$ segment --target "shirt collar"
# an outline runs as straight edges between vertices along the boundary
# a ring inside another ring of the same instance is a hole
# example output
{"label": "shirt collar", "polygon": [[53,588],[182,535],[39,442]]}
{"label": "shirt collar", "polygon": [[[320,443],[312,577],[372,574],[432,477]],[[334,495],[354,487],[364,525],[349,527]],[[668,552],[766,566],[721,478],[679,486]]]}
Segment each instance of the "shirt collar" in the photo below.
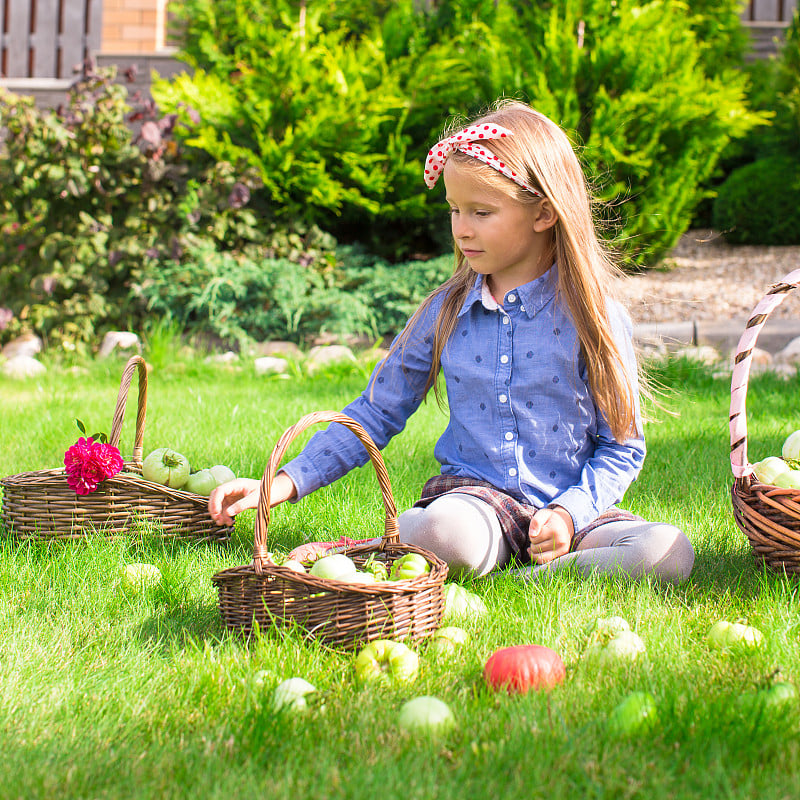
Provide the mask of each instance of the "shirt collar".
{"label": "shirt collar", "polygon": [[[557,268],[554,263],[543,275],[513,290],[519,298],[527,316],[531,319],[550,302],[556,293],[558,275]],[[477,275],[474,283],[467,295],[458,316],[465,314],[476,302],[480,302],[488,311],[494,311],[500,308],[499,304],[493,298],[483,275]]]}

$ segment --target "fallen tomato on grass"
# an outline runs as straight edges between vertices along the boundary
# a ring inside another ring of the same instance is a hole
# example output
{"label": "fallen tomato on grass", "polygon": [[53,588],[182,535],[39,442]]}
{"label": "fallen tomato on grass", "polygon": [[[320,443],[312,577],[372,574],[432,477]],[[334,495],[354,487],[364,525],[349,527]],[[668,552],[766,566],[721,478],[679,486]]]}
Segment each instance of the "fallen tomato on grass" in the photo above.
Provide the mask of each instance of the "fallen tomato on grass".
{"label": "fallen tomato on grass", "polygon": [[354,664],[355,671],[359,680],[366,683],[376,682],[385,684],[413,682],[417,677],[419,669],[419,659],[416,653],[407,646],[401,642],[387,639],[378,639],[366,644],[356,657]]}
{"label": "fallen tomato on grass", "polygon": [[469,634],[462,628],[455,626],[445,626],[437,630],[429,640],[428,651],[440,654],[451,654],[465,644],[469,639]]}
{"label": "fallen tomato on grass", "polygon": [[599,638],[591,641],[585,652],[585,657],[590,660],[595,660],[603,664],[624,661],[633,661],[647,651],[642,639],[635,632],[628,630],[623,630],[618,633],[607,638]]}
{"label": "fallen tomato on grass", "polygon": [[161,582],[162,576],[160,569],[155,565],[147,563],[129,563],[123,568],[121,576],[121,582],[124,588],[130,590],[142,589],[155,586]]}
{"label": "fallen tomato on grass", "polygon": [[566,673],[565,666],[559,654],[547,647],[539,645],[518,645],[499,649],[490,656],[484,667],[484,676],[487,683],[492,689],[499,690],[503,689],[510,693],[525,693],[532,690],[548,690],[564,681]]}
{"label": "fallen tomato on grass", "polygon": [[316,692],[316,687],[305,679],[298,677],[294,677],[283,681],[276,687],[273,693],[273,709],[277,712],[303,713],[308,709],[308,697]]}
{"label": "fallen tomato on grass", "polygon": [[411,732],[425,732],[433,734],[443,733],[455,727],[455,718],[449,706],[441,700],[432,696],[419,696],[408,701],[401,707],[398,717],[398,723],[401,728]]}
{"label": "fallen tomato on grass", "polygon": [[741,621],[733,622],[721,620],[713,624],[707,635],[707,642],[712,649],[745,651],[759,648],[763,643],[764,637],[760,630]]}
{"label": "fallen tomato on grass", "polygon": [[485,616],[487,612],[486,604],[481,597],[457,583],[449,582],[444,585],[443,592],[445,604],[443,620],[448,620],[456,618],[467,619],[475,619]]}
{"label": "fallen tomato on grass", "polygon": [[612,711],[608,718],[607,725],[608,732],[614,737],[629,736],[648,731],[654,727],[658,718],[656,701],[649,692],[638,691],[630,694],[619,703]]}

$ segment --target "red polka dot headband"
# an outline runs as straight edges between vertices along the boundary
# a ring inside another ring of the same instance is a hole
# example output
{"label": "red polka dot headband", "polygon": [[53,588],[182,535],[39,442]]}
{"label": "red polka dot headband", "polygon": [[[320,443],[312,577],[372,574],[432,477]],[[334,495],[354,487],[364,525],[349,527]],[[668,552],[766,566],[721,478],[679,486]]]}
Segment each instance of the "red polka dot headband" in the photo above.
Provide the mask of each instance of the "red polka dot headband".
{"label": "red polka dot headband", "polygon": [[513,135],[513,132],[499,125],[481,124],[466,127],[455,134],[440,141],[428,152],[425,165],[424,178],[428,188],[433,188],[442,172],[447,159],[456,149],[489,165],[534,195],[542,197],[542,193],[532,187],[520,176],[482,144],[480,140],[505,138]]}

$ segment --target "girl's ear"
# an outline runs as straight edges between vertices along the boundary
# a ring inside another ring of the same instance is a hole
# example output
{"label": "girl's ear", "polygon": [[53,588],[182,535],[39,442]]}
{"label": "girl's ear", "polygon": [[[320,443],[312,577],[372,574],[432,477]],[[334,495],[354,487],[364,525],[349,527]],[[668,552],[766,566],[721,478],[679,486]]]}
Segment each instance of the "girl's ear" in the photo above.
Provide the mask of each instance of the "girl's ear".
{"label": "girl's ear", "polygon": [[534,230],[541,233],[552,228],[558,220],[558,216],[551,202],[548,198],[543,198],[539,203],[534,222]]}

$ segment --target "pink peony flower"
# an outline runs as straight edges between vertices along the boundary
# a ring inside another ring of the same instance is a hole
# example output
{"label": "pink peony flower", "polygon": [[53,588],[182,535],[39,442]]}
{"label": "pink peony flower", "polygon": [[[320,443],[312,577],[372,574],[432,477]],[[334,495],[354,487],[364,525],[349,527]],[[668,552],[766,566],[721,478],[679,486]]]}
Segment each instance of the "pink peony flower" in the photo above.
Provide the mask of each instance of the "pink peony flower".
{"label": "pink peony flower", "polygon": [[85,495],[95,491],[99,483],[121,471],[123,467],[123,460],[117,447],[104,443],[95,441],[90,437],[80,437],[77,442],[66,451],[64,461],[68,485],[79,495]]}

